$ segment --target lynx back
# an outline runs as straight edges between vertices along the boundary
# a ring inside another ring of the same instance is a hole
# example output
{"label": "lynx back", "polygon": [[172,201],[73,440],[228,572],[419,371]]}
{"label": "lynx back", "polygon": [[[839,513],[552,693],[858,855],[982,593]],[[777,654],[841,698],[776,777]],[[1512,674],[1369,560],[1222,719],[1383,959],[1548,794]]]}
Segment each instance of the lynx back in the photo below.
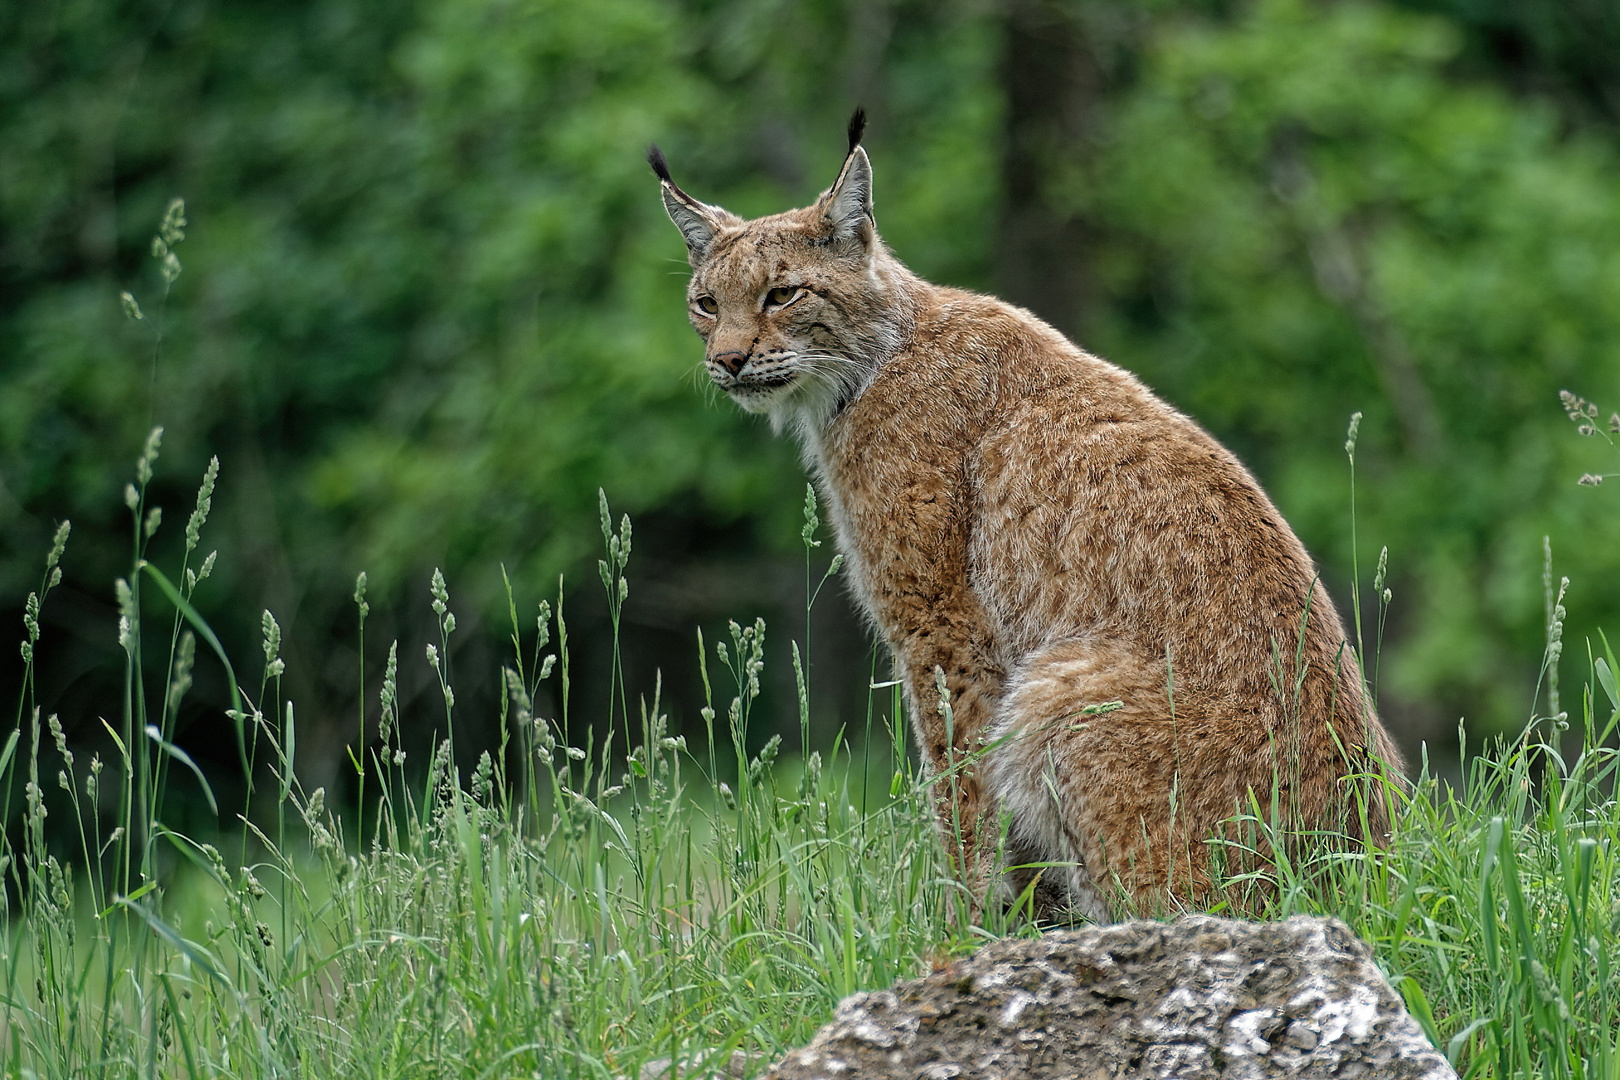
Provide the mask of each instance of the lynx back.
{"label": "lynx back", "polygon": [[1303,548],[1256,481],[1222,445],[1125,371],[1085,352],[1028,312],[988,297],[926,283],[890,254],[874,226],[872,172],[856,113],[847,157],[835,182],[811,206],[749,221],[694,199],[675,184],[657,148],[648,155],[693,266],[687,305],[713,381],[738,404],[795,433],[828,505],[854,593],[891,650],[924,764],[933,773],[940,832],[959,873],[982,902],[991,893],[997,850],[1004,847],[1011,889],[1029,888],[1045,916],[1115,917],[1212,903],[1211,839],[1234,834],[1233,816],[1254,808],[1310,829],[1380,840],[1389,826],[1376,779],[1399,758],[1371,707],[1342,625]]}

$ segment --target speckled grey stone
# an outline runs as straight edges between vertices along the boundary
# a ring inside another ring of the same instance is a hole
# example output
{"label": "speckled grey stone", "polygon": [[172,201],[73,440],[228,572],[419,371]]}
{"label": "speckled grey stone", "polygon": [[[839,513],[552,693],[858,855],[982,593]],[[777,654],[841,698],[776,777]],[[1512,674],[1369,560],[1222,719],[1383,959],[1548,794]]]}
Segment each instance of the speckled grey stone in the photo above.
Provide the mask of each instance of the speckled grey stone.
{"label": "speckled grey stone", "polygon": [[1188,915],[1173,923],[1137,922],[1052,932],[1039,939],[995,941],[967,959],[889,990],[852,995],[808,1046],[793,1052],[766,1073],[773,1080],[1003,1080],[1260,1080],[1273,1077],[1400,1080],[1455,1080],[1456,1073],[1428,1041],[1371,960],[1370,950],[1338,920],[1300,916],[1278,923],[1251,923]]}

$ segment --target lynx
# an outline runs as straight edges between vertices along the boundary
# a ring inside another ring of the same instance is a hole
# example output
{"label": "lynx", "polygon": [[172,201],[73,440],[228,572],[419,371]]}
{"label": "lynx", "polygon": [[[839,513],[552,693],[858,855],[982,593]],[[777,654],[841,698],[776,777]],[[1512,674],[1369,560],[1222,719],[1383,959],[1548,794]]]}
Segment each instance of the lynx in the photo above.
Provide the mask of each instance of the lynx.
{"label": "lynx", "polygon": [[657,146],[648,150],[668,213],[684,237],[691,266],[687,314],[705,344],[706,372],[739,406],[795,433],[827,505],[854,594],[891,651],[950,858],[979,905],[991,898],[999,852],[1009,872],[998,879],[1048,917],[1114,918],[1214,902],[1214,850],[1236,851],[1234,819],[1245,812],[1377,843],[1388,830],[1386,803],[1374,786],[1382,769],[1399,771],[1399,755],[1372,710],[1342,625],[1301,544],[1255,480],[1227,449],[1124,370],[1085,352],[1029,312],[990,297],[924,282],[893,257],[874,227],[871,171],[857,111],[837,180],[809,207],[749,221],[693,198],[676,185]]}

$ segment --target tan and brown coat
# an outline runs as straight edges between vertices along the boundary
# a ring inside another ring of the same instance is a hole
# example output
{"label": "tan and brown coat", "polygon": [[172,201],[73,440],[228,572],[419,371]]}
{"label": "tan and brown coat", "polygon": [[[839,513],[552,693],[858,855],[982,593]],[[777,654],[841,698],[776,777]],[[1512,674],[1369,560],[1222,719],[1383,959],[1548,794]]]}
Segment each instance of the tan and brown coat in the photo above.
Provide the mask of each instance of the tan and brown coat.
{"label": "tan and brown coat", "polygon": [[[922,758],[936,779],[937,808],[947,848],[976,896],[985,897],[1003,819],[1009,865],[1048,864],[1040,891],[1045,915],[1057,904],[1097,919],[1211,902],[1210,837],[1234,832],[1227,819],[1252,808],[1305,828],[1382,837],[1388,817],[1368,777],[1400,763],[1369,703],[1341,622],[1302,546],[1253,477],[1222,445],[1125,371],[1083,351],[1030,313],[992,298],[923,282],[892,257],[874,229],[870,165],[855,126],[840,178],[810,207],[748,222],[692,198],[674,184],[655,149],[665,205],[686,239],[693,271],[688,303],[712,379],[744,407],[796,432],[832,517],[856,596],[894,655]],[[1014,887],[1031,882],[1035,869],[1013,870]]]}

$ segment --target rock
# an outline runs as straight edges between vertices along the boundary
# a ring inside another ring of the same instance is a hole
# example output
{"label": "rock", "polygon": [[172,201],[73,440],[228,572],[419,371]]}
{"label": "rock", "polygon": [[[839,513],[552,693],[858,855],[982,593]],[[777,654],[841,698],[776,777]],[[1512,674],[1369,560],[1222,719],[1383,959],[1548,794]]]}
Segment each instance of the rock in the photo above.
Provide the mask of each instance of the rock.
{"label": "rock", "polygon": [[1300,916],[1277,923],[1251,923],[1187,915],[1170,924],[1143,921],[1052,932],[1038,939],[995,941],[971,957],[890,990],[854,995],[841,1003],[834,1018],[807,1047],[792,1052],[765,1075],[774,1080],[1150,1080],[1256,1080],[1273,1077],[1399,1080],[1455,1080],[1456,1073],[1430,1044],[1372,961],[1369,949],[1338,920]]}

